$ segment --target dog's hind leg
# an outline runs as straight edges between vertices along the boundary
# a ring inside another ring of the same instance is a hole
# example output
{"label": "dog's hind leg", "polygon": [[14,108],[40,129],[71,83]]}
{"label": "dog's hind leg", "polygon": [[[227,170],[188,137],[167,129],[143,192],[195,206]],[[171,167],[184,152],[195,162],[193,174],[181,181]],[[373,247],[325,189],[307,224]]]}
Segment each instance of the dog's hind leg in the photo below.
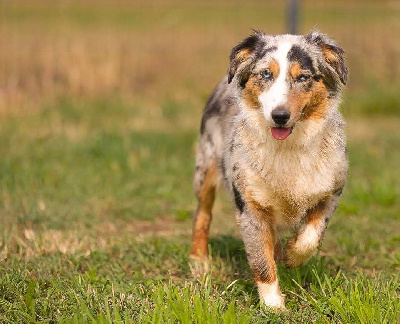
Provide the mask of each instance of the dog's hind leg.
{"label": "dog's hind leg", "polygon": [[190,257],[197,259],[206,259],[208,255],[208,242],[210,225],[212,216],[211,214],[214,201],[217,181],[217,164],[215,160],[207,161],[209,163],[204,163],[202,152],[198,152],[194,182],[195,193],[198,201],[197,211],[194,218],[192,242],[192,246],[190,252]]}
{"label": "dog's hind leg", "polygon": [[285,250],[284,261],[287,268],[294,268],[302,265],[308,261],[312,255],[314,255],[320,245],[329,221],[331,218],[338,204],[339,195],[333,195],[323,200],[322,200],[313,208],[308,211],[305,217],[303,225],[300,228],[297,236],[289,239]]}

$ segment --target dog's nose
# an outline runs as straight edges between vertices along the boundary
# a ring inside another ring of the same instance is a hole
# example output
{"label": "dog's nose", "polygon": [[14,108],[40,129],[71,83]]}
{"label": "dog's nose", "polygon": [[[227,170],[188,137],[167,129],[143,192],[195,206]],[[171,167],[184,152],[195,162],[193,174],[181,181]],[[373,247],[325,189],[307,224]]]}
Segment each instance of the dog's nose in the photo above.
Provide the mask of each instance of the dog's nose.
{"label": "dog's nose", "polygon": [[271,114],[272,118],[275,123],[279,125],[285,125],[290,118],[290,111],[284,108],[280,107],[275,109],[271,112]]}

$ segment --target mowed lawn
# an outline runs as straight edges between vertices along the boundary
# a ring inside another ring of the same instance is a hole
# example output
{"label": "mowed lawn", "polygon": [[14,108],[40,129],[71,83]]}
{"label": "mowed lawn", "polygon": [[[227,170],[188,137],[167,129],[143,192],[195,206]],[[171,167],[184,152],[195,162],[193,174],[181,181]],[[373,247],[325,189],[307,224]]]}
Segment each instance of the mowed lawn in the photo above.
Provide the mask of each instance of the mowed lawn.
{"label": "mowed lawn", "polygon": [[27,1],[0,4],[0,93],[0,323],[338,323],[400,323],[400,157],[399,44],[384,35],[399,32],[398,15],[400,8],[393,3],[381,6],[372,1],[338,1],[329,5],[305,3],[301,33],[315,26],[333,36],[347,49],[350,75],[342,110],[346,116],[350,163],[350,174],[339,207],[330,224],[320,253],[306,265],[296,270],[278,269],[288,311],[275,314],[259,304],[258,295],[234,218],[234,209],[229,197],[222,190],[216,202],[210,243],[211,261],[209,271],[204,274],[189,261],[192,216],[196,206],[192,188],[196,139],[203,106],[212,88],[225,71],[230,49],[254,27],[276,34],[284,30],[284,11],[280,0],[261,5],[254,1],[216,1],[214,5],[193,4],[176,0],[164,5],[101,1],[96,5],[74,2],[60,4],[44,0],[38,0],[34,7]]}

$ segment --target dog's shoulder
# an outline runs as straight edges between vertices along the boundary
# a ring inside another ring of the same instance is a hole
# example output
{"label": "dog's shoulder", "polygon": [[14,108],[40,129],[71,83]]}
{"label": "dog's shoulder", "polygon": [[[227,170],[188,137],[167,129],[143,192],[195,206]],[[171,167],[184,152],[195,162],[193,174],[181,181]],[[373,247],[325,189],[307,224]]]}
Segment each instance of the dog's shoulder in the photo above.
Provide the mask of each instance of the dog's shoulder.
{"label": "dog's shoulder", "polygon": [[[216,122],[222,128],[224,128],[224,124],[234,115],[238,113],[238,108],[236,103],[234,89],[228,82],[227,76],[224,76],[222,79],[214,89],[204,109],[203,116],[202,116],[200,132],[202,134],[206,132],[213,132],[215,129]],[[208,124],[213,124],[212,127],[208,127]]]}

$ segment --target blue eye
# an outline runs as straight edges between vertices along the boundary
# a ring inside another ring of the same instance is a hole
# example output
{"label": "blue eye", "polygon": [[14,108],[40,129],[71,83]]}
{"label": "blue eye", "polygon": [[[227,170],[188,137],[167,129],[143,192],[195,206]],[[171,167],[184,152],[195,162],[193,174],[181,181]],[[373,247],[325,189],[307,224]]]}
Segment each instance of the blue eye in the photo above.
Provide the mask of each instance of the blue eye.
{"label": "blue eye", "polygon": [[311,76],[309,75],[304,74],[300,74],[296,79],[297,82],[305,82],[309,80]]}
{"label": "blue eye", "polygon": [[262,72],[260,73],[263,78],[268,81],[273,79],[273,75],[272,72],[271,72],[267,70],[262,70],[264,71],[260,71]]}

